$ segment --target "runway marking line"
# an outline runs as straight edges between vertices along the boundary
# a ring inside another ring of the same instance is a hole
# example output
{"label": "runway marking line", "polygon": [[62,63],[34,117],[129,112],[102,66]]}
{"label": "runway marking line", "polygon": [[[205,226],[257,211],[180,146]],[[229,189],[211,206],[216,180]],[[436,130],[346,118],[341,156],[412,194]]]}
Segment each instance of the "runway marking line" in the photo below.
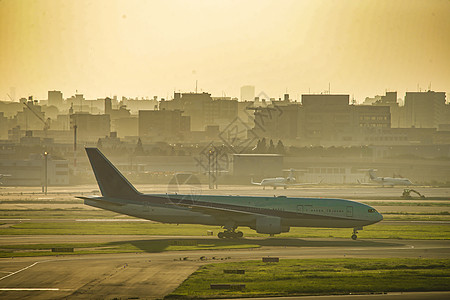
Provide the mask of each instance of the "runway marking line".
{"label": "runway marking line", "polygon": [[58,291],[61,289],[57,288],[0,288],[0,291]]}
{"label": "runway marking line", "polygon": [[14,272],[9,272],[11,273],[0,278],[0,281],[9,277],[16,274],[26,270],[40,263],[47,262],[51,260],[44,260],[46,261],[42,261],[36,262],[30,265],[19,270]]}

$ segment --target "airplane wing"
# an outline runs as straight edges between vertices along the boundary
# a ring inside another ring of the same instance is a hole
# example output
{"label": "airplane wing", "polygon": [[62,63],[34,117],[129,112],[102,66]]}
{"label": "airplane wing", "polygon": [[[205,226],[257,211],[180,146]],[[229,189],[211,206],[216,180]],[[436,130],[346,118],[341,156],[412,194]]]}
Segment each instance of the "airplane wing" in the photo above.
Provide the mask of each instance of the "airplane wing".
{"label": "airplane wing", "polygon": [[95,201],[101,203],[105,203],[109,205],[122,206],[126,205],[126,204],[120,201],[115,200],[110,198],[98,197],[87,197],[77,196],[76,198],[87,200]]}

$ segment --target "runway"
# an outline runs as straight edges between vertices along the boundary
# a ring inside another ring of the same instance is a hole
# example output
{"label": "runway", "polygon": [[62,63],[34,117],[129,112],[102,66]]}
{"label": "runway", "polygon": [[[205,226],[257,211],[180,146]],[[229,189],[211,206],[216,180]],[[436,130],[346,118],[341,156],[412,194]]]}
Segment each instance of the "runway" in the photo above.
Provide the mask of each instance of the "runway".
{"label": "runway", "polygon": [[[269,256],[283,258],[391,258],[396,257],[419,258],[450,258],[450,241],[396,240],[363,240],[353,241],[345,239],[267,239],[267,245],[260,248],[241,250],[225,250],[179,251],[156,253],[143,253],[100,255],[18,258],[0,259],[0,298],[11,299],[31,298],[36,299],[59,299],[67,297],[71,299],[91,299],[134,298],[155,299],[163,297],[169,293],[202,264],[228,261],[257,260]],[[170,239],[175,237],[133,236],[102,236],[102,241],[117,241]],[[71,242],[78,241],[92,241],[96,236],[69,237]],[[41,243],[50,243],[54,240],[53,236],[41,236]],[[35,239],[35,237],[6,237],[8,243],[15,239]],[[188,237],[185,239],[203,239],[206,237]],[[248,242],[255,239],[244,239]]]}
{"label": "runway", "polygon": [[[259,244],[260,248],[242,250],[220,250],[178,251],[155,253],[142,252],[134,253],[91,255],[73,255],[41,257],[8,258],[0,259],[0,298],[5,299],[108,299],[119,298],[160,299],[172,291],[202,264],[259,259],[266,256],[273,256],[281,259],[294,258],[440,258],[446,259],[450,258],[450,240],[396,240],[388,239],[366,240],[303,238],[277,238],[245,238],[243,242],[249,244]],[[232,195],[248,195],[272,197],[283,195],[290,197],[317,197],[346,198],[367,203],[374,206],[382,212],[420,212],[430,214],[441,214],[437,221],[422,221],[418,219],[413,221],[389,220],[381,221],[387,224],[401,224],[419,223],[424,225],[437,223],[448,226],[450,220],[445,213],[449,210],[450,188],[413,187],[427,196],[427,200],[415,198],[410,200],[399,199],[404,188],[399,187],[389,188],[358,186],[323,186],[289,189],[264,189],[256,186],[219,186],[219,190],[210,190],[204,187],[201,194]],[[51,188],[49,195],[43,196],[36,188],[2,188],[0,198],[2,208],[6,214],[11,211],[19,212],[24,211],[24,217],[7,219],[3,218],[4,227],[19,222],[47,223],[70,222],[92,222],[93,227],[98,222],[119,222],[130,218],[122,216],[103,218],[96,214],[94,219],[72,217],[69,212],[90,212],[97,209],[83,205],[75,196],[93,194],[98,187],[93,185],[78,187],[69,187]],[[197,240],[216,239],[216,237],[196,236],[181,237],[138,235],[1,235],[0,242],[5,245],[76,243],[96,243],[144,241],[148,242],[177,239]],[[169,188],[165,185],[142,185],[137,188],[143,192],[154,193],[165,193]],[[56,219],[44,217],[44,213],[56,209],[67,212],[65,217]],[[427,293],[427,298],[438,299],[443,295],[447,298],[449,293]],[[412,293],[400,299],[420,299],[424,296]],[[180,187],[179,192],[190,193],[189,187]],[[386,295],[375,295],[370,297],[383,297],[390,300]],[[396,205],[393,201],[398,203],[409,202],[408,205]],[[135,222],[147,222],[136,218]]]}

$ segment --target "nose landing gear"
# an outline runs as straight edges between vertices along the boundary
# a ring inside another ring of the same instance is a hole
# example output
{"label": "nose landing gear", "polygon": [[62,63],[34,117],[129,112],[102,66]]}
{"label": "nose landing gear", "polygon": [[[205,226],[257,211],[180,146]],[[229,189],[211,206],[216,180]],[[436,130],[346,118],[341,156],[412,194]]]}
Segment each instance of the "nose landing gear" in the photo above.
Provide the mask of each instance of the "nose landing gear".
{"label": "nose landing gear", "polygon": [[351,240],[356,240],[357,238],[358,230],[362,230],[364,228],[360,227],[362,228],[353,228],[353,232],[351,238],[353,239]]}

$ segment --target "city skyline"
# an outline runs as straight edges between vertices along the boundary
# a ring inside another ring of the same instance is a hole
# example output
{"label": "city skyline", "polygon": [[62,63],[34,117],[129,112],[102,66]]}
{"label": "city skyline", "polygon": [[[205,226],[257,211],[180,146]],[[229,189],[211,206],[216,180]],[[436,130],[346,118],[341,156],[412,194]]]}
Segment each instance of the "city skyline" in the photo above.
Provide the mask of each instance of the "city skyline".
{"label": "city skyline", "polygon": [[450,1],[276,1],[85,1],[68,1],[60,2],[41,0],[31,2],[2,0],[0,4],[0,32],[3,45],[0,49],[1,65],[0,99],[5,100],[15,87],[15,99],[31,95],[38,99],[45,99],[48,90],[61,90],[67,97],[78,91],[90,99],[114,95],[135,97],[158,96],[165,98],[175,92],[194,92],[198,81],[198,91],[205,91],[218,96],[240,97],[240,86],[251,85],[256,86],[256,95],[263,90],[269,97],[280,98],[286,91],[296,100],[301,94],[322,93],[331,89],[331,93],[348,94],[360,103],[367,97],[379,96],[386,91],[397,91],[400,97],[407,91],[429,90],[450,91],[450,33],[450,19],[444,13],[450,9]]}

